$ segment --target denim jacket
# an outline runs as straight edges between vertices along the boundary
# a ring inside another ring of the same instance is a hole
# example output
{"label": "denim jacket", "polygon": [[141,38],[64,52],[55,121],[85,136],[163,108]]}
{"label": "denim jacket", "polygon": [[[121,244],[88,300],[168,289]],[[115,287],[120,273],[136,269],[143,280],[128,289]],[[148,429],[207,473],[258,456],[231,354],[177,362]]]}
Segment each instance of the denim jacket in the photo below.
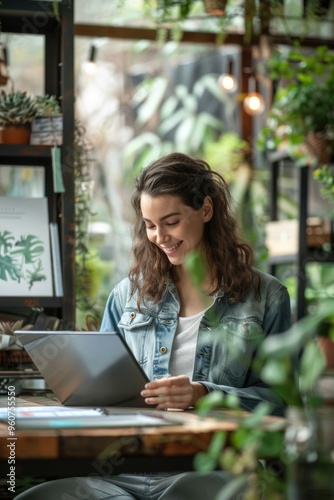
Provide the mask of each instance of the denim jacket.
{"label": "denim jacket", "polygon": [[[261,278],[261,299],[255,300],[254,291],[250,291],[243,300],[235,304],[231,304],[224,293],[218,293],[215,302],[210,309],[206,311],[199,328],[192,381],[200,381],[206,387],[208,392],[219,390],[225,393],[236,393],[239,397],[243,408],[251,410],[261,401],[271,402],[275,407],[273,414],[283,415],[283,403],[274,392],[263,383],[251,366],[259,344],[266,336],[282,332],[289,328],[291,322],[290,299],[286,288],[274,277],[257,270]],[[137,305],[137,294],[131,295],[131,283],[127,277],[115,287],[108,298],[101,325],[101,331],[116,331],[121,334],[150,380],[157,379],[167,376],[169,368],[169,363],[180,306],[178,293],[171,279],[167,285],[166,292],[162,300],[157,305],[149,301],[142,305],[139,312]]]}

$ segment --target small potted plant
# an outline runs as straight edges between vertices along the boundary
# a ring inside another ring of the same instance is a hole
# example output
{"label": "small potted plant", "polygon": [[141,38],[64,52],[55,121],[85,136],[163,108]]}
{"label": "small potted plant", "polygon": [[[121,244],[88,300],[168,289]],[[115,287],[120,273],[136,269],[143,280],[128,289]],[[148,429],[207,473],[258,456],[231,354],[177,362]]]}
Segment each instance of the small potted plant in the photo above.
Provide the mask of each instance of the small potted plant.
{"label": "small potted plant", "polygon": [[0,95],[0,143],[19,144],[29,144],[31,124],[37,113],[37,108],[35,100],[25,92],[18,91],[9,93],[2,91]]}
{"label": "small potted plant", "polygon": [[31,130],[30,144],[35,145],[47,145],[54,146],[62,144],[62,134],[63,124],[61,111],[59,103],[57,99],[54,95],[41,95],[34,98],[37,109],[36,115],[32,123]]}
{"label": "small potted plant", "polygon": [[276,149],[284,149],[301,165],[318,166],[329,162],[333,154],[334,124],[334,57],[327,46],[318,46],[314,52],[306,54],[298,47],[292,48],[287,54],[280,52],[274,53],[268,63],[270,77],[279,83],[279,87],[276,93],[265,125],[260,132],[257,144],[261,152]]}

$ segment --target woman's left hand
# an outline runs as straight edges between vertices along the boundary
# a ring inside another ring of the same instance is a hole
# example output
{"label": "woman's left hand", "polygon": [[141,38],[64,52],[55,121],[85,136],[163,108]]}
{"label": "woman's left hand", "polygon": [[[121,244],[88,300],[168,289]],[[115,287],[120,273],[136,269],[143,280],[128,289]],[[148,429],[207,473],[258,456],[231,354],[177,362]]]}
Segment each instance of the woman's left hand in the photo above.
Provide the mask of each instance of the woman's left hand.
{"label": "woman's left hand", "polygon": [[147,404],[155,405],[157,409],[186,409],[195,405],[198,399],[206,394],[207,391],[204,385],[197,382],[191,382],[189,378],[183,374],[179,376],[169,377],[149,382],[145,385],[145,389],[141,393]]}

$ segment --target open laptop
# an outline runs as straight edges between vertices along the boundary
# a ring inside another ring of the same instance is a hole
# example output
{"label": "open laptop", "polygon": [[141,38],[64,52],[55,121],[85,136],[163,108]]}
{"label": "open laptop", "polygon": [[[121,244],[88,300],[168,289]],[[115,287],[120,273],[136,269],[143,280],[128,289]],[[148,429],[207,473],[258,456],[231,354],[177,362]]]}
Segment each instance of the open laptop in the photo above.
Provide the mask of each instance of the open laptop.
{"label": "open laptop", "polygon": [[146,404],[140,393],[148,379],[124,340],[119,334],[112,332],[53,331],[41,331],[24,330],[14,332],[50,388],[63,405],[74,406],[86,406],[103,407],[107,406],[140,407],[153,408]]}

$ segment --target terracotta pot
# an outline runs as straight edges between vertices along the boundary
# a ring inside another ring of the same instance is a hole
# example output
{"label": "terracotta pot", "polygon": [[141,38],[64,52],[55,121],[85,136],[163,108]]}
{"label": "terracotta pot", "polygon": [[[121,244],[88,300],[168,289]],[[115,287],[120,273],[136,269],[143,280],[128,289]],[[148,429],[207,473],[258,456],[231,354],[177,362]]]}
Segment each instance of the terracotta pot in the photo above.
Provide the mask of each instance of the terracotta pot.
{"label": "terracotta pot", "polygon": [[206,13],[217,16],[223,16],[225,13],[225,9],[227,1],[228,0],[204,0],[204,4]]}
{"label": "terracotta pot", "polygon": [[30,123],[24,126],[16,127],[6,127],[0,128],[0,143],[5,144],[30,144],[30,132],[31,128]]}

